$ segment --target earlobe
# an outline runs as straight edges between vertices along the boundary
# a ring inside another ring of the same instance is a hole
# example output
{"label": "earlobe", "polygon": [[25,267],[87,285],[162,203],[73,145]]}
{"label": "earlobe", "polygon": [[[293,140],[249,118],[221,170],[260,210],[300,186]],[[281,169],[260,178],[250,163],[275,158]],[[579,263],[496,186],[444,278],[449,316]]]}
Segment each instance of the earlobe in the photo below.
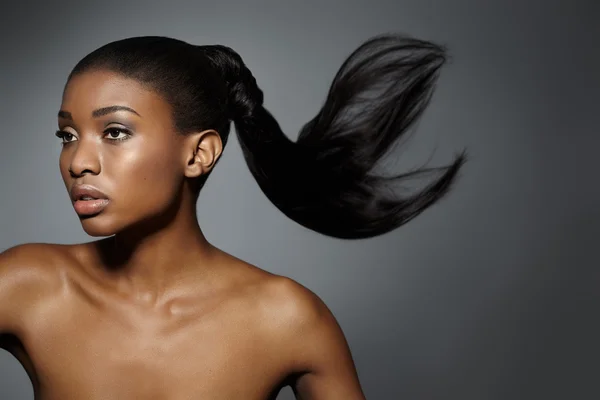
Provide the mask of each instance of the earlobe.
{"label": "earlobe", "polygon": [[195,134],[191,134],[188,148],[190,151],[187,158],[186,173],[186,177],[195,178],[204,175],[211,171],[222,153],[223,146],[220,136],[215,130],[207,130]]}

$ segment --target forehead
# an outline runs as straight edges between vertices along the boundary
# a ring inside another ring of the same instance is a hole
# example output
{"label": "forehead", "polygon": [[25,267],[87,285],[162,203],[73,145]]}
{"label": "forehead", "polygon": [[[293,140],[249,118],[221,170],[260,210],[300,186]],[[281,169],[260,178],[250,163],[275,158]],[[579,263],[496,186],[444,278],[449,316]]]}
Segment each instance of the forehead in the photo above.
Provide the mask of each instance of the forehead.
{"label": "forehead", "polygon": [[68,111],[75,115],[81,113],[81,117],[87,117],[92,110],[109,106],[120,105],[132,108],[143,116],[158,118],[171,118],[171,108],[164,98],[154,91],[135,80],[110,71],[102,70],[96,71],[87,71],[73,76],[67,84],[63,93],[61,109]]}

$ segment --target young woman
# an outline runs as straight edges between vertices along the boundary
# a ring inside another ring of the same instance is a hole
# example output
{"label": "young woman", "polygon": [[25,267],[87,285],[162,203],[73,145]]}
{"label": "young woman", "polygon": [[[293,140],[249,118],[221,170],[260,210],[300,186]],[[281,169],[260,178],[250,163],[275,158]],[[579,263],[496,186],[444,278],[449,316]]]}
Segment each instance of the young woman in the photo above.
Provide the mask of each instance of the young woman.
{"label": "young woman", "polygon": [[[314,293],[288,278],[269,273],[221,251],[207,242],[197,221],[196,204],[200,190],[221,156],[233,122],[250,170],[268,199],[292,220],[323,235],[351,239],[372,237],[388,232],[409,221],[447,193],[466,157],[461,152],[450,166],[395,175],[377,174],[379,162],[426,108],[446,53],[435,44],[403,36],[385,35],[367,41],[349,56],[336,76],[321,111],[302,129],[296,142],[289,140],[263,105],[263,95],[238,53],[220,45],[197,46],[166,37],[137,37],[112,42],[87,55],[71,71],[64,90],[56,135],[63,141],[59,169],[86,234],[103,239],[75,245],[32,243],[12,247],[0,255],[0,343],[22,362],[31,379],[38,399],[274,399],[282,386],[291,385],[297,397],[306,400],[347,400],[364,398],[344,335],[330,311]],[[439,174],[418,193],[400,197],[393,187],[436,170]]]}

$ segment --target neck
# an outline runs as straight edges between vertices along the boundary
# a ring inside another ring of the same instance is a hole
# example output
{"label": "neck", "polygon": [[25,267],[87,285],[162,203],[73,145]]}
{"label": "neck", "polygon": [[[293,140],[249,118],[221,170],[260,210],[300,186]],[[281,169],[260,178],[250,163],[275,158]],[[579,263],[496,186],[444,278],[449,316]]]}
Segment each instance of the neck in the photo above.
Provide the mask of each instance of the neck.
{"label": "neck", "polygon": [[138,225],[102,241],[100,252],[105,268],[115,280],[119,291],[126,293],[136,301],[146,304],[155,305],[168,297],[169,293],[181,287],[193,277],[197,277],[208,270],[209,261],[214,249],[205,238],[198,223],[195,205],[184,212],[180,209],[168,223],[147,223]]}

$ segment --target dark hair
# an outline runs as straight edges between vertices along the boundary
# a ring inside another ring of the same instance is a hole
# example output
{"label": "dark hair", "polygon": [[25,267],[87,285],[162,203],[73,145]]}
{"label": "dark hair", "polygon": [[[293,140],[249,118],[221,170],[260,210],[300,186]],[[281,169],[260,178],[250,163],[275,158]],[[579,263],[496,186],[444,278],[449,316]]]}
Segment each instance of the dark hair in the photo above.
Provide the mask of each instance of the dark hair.
{"label": "dark hair", "polygon": [[[329,236],[348,239],[373,237],[390,231],[409,221],[447,194],[465,160],[465,152],[460,152],[450,166],[419,169],[397,175],[387,175],[375,172],[382,160],[421,115],[429,103],[440,68],[446,60],[445,49],[430,42],[404,36],[391,34],[370,38],[348,57],[335,77],[324,104],[318,114],[302,128],[295,143],[286,136],[273,116],[263,106],[263,93],[239,55],[229,47],[218,45],[196,46],[177,39],[155,36],[135,37],[111,42],[90,53],[75,66],[68,78],[90,69],[107,69],[136,80],[160,94],[172,105],[175,128],[181,134],[208,129],[218,130],[225,146],[233,120],[246,162],[263,192],[275,206],[290,218],[305,227]],[[439,174],[414,193],[402,197],[393,187],[436,172]]]}

